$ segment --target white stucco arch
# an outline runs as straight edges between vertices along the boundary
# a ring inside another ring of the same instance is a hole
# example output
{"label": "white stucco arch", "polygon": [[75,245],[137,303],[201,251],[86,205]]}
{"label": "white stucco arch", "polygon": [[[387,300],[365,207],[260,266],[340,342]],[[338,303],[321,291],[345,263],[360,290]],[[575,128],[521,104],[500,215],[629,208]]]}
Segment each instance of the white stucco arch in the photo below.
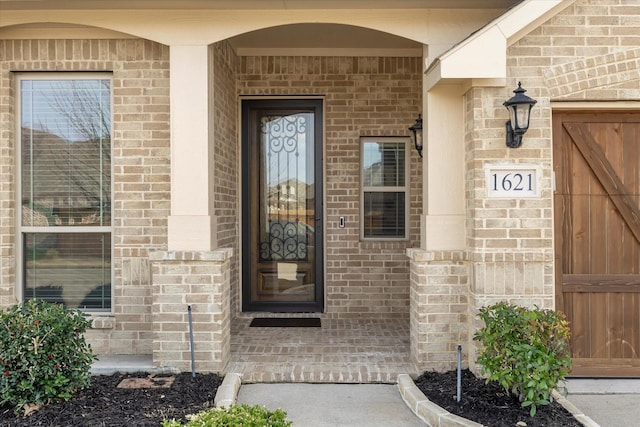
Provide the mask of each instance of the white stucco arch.
{"label": "white stucco arch", "polygon": [[[6,33],[11,39],[11,26],[29,25],[29,31],[19,31],[20,35],[37,32],[33,25],[67,24],[117,32],[158,42],[167,45],[207,45],[253,31],[282,25],[312,23],[340,24],[375,30],[409,39],[425,45],[440,46],[431,55],[442,52],[499,14],[500,10],[486,9],[475,10],[465,9],[450,10],[442,9],[320,9],[271,10],[29,10],[5,10],[0,17],[0,29],[4,39]],[[63,28],[59,27],[55,30],[61,38],[79,29],[71,27]],[[18,31],[20,27],[14,27],[13,32]]]}

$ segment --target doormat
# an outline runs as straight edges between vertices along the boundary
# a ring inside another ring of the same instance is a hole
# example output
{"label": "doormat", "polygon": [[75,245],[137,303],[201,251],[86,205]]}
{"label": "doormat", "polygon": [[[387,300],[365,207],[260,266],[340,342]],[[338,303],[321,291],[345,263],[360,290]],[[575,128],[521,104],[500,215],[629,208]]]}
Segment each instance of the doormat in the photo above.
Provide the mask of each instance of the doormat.
{"label": "doormat", "polygon": [[250,327],[321,327],[321,322],[320,318],[255,318],[250,322]]}

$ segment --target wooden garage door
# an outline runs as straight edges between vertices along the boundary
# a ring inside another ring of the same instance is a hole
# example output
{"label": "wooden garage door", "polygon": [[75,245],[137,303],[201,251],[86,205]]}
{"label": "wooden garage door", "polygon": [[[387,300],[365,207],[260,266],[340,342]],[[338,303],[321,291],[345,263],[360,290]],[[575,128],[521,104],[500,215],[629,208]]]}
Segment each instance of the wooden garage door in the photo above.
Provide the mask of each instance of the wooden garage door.
{"label": "wooden garage door", "polygon": [[556,281],[556,305],[566,313],[571,327],[574,364],[573,376],[640,376],[640,112],[553,112],[554,166],[556,186],[554,202]]}

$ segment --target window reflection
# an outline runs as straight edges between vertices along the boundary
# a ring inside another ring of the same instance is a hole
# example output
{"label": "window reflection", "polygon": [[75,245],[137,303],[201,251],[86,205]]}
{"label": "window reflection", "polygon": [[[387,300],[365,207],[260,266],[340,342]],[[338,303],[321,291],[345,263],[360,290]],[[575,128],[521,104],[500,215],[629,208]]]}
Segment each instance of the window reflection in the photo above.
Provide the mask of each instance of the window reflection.
{"label": "window reflection", "polygon": [[[20,79],[21,155],[21,217],[23,256],[23,281],[25,298],[41,298],[73,307],[101,310],[111,310],[111,91],[110,79],[25,79]],[[59,232],[50,232],[55,227]],[[80,232],[81,227],[88,231]]]}

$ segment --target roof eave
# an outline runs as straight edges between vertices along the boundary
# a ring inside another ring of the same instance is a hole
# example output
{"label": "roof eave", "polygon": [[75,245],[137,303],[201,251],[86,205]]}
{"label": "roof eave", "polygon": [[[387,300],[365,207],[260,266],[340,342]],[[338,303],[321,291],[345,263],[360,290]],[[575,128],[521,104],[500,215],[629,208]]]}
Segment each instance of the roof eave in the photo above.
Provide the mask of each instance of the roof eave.
{"label": "roof eave", "polygon": [[453,81],[466,80],[494,81],[506,78],[507,47],[511,45],[556,14],[573,4],[576,0],[524,0],[434,60],[427,69],[425,85],[427,90],[436,85]]}

